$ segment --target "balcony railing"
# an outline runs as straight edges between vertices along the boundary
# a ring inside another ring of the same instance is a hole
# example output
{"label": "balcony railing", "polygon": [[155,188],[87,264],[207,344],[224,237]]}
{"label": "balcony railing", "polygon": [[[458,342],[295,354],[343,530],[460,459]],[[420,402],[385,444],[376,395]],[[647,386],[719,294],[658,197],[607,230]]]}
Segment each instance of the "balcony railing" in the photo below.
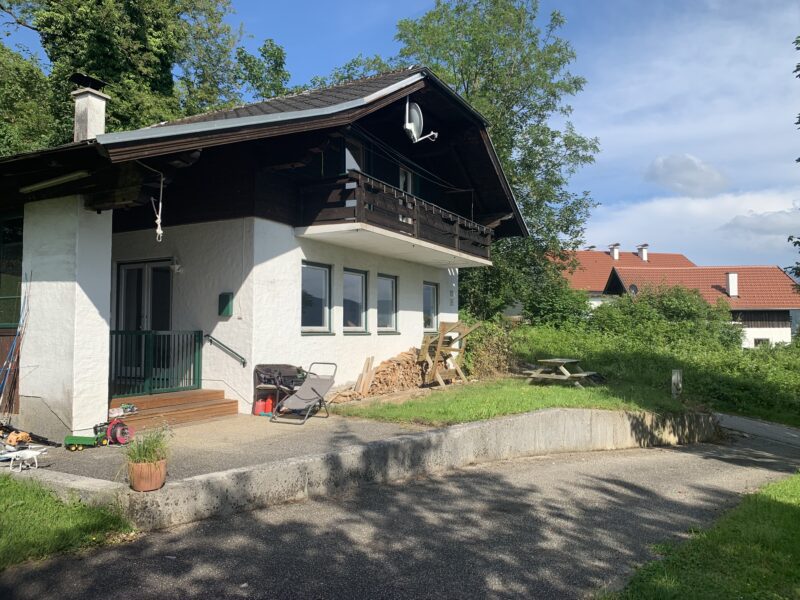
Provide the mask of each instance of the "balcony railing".
{"label": "balcony railing", "polygon": [[350,171],[348,175],[305,187],[302,192],[302,222],[305,226],[351,222],[369,224],[479,257],[489,259],[493,233],[491,229],[430,203],[379,180],[355,171]]}

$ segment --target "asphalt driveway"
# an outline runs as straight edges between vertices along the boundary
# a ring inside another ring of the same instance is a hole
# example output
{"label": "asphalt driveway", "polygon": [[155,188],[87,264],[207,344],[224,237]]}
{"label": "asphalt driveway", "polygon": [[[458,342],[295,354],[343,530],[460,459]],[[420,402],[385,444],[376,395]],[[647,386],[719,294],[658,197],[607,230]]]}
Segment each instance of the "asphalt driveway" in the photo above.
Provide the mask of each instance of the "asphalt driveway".
{"label": "asphalt driveway", "polygon": [[637,564],[652,558],[649,547],[656,542],[684,537],[694,527],[705,526],[736,502],[740,494],[796,471],[800,465],[800,447],[761,437],[737,434],[727,444],[547,456],[479,466],[444,476],[388,486],[365,486],[338,498],[281,506],[150,534],[128,545],[11,568],[0,575],[0,597],[21,598],[295,598],[579,598],[622,583]]}

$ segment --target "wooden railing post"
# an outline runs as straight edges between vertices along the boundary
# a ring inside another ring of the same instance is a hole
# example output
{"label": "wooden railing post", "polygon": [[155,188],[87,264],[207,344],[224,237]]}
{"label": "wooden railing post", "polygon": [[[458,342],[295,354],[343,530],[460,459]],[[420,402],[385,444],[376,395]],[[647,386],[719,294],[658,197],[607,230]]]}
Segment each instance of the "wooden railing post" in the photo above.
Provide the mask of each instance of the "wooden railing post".
{"label": "wooden railing post", "polygon": [[419,210],[420,202],[416,199],[414,199],[413,204],[413,217],[414,221],[413,226],[414,235],[415,239],[420,239],[420,215]]}

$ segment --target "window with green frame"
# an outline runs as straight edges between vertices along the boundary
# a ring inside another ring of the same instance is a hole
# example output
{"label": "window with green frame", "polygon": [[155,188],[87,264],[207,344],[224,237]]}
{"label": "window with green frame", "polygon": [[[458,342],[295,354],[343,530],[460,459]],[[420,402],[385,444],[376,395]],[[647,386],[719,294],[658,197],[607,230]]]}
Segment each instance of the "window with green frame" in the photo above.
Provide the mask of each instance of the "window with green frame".
{"label": "window with green frame", "polygon": [[22,269],[23,218],[17,215],[12,217],[0,217],[0,327],[16,327],[19,321]]}

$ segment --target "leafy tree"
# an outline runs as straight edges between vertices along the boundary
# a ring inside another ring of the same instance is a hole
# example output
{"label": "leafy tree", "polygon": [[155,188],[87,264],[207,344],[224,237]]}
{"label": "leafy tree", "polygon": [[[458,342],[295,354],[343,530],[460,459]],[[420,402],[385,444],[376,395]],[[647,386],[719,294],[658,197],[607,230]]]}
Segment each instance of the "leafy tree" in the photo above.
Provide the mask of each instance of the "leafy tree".
{"label": "leafy tree", "polygon": [[111,0],[88,2],[84,0],[38,0],[23,2],[6,0],[0,6],[6,13],[15,15],[16,22],[37,32],[50,64],[49,82],[51,90],[49,105],[55,121],[54,139],[58,142],[71,141],[73,109],[69,93],[73,87],[67,80],[77,70],[109,82],[108,90],[116,100],[109,105],[108,126],[111,130],[144,126],[175,115],[177,107],[174,96],[172,70],[184,42],[185,30],[180,20],[175,18],[177,6],[172,0],[144,0],[136,3]]}
{"label": "leafy tree", "polygon": [[[42,112],[51,115],[45,128],[50,130],[49,135],[26,138],[18,127],[5,136],[19,140],[0,146],[0,152],[11,152],[70,141],[72,136],[73,105],[69,93],[75,87],[67,80],[73,72],[83,72],[108,82],[106,90],[114,99],[108,106],[107,127],[109,131],[139,128],[164,120],[232,105],[242,101],[242,86],[248,85],[258,97],[280,93],[288,80],[283,49],[270,39],[261,46],[259,59],[236,49],[242,34],[224,21],[232,12],[230,0],[28,0],[0,0],[0,13],[5,14],[5,26],[25,27],[37,32],[49,63],[46,77],[41,70],[30,85],[37,84],[33,97]],[[19,68],[31,62],[4,46],[3,60],[13,60]],[[9,102],[0,106],[0,120],[7,121],[15,118]],[[11,86],[5,94],[19,95],[19,86]],[[31,117],[31,122],[44,125],[45,121]],[[237,57],[245,62],[237,64]]]}
{"label": "leafy tree", "polygon": [[567,189],[569,178],[581,166],[592,162],[597,148],[597,141],[579,135],[568,121],[560,130],[553,125],[554,118],[566,120],[573,111],[565,99],[580,92],[586,81],[567,70],[576,55],[569,43],[556,36],[565,19],[554,11],[540,28],[538,0],[437,0],[435,7],[419,19],[402,20],[398,25],[397,39],[403,44],[400,55],[412,62],[428,65],[446,82],[484,115],[490,123],[492,139],[532,236],[527,239],[501,240],[492,250],[498,267],[466,270],[462,276],[461,295],[468,304],[478,288],[496,296],[495,303],[506,305],[519,298],[531,299],[543,290],[535,285],[557,279],[537,276],[550,256],[562,256],[564,250],[576,247],[581,241],[585,221],[593,204],[588,193],[576,194]]}
{"label": "leafy tree", "polygon": [[241,30],[235,30],[223,20],[233,13],[230,0],[169,0],[175,3],[179,17],[177,21],[181,29],[181,44],[176,60],[177,74],[177,89],[182,114],[190,115],[231,106],[242,101],[238,86],[237,67],[233,53],[242,35]]}
{"label": "leafy tree", "polygon": [[[794,266],[789,267],[787,270],[797,281],[800,281],[800,262],[796,262]],[[789,236],[788,241],[794,246],[800,250],[800,237],[794,236]],[[798,284],[798,288],[800,292],[800,284]]]}
{"label": "leafy tree", "polygon": [[49,96],[49,88],[46,76],[35,58],[26,58],[0,44],[0,119],[0,156],[18,153],[48,146],[51,142],[54,120],[48,109],[46,100]]}
{"label": "leafy tree", "polygon": [[288,89],[289,74],[285,67],[286,53],[284,49],[272,39],[266,39],[258,49],[259,55],[255,56],[249,53],[242,47],[237,48],[236,55],[239,80],[255,99],[263,100],[286,93]]}
{"label": "leafy tree", "polygon": [[404,67],[410,64],[404,59],[397,57],[385,59],[377,55],[365,56],[361,53],[340,67],[335,68],[328,76],[316,76],[312,77],[307,87],[325,87],[350,81]]}
{"label": "leafy tree", "polygon": [[591,313],[587,294],[579,290],[573,290],[563,276],[555,269],[548,268],[541,271],[533,282],[532,292],[522,299],[522,309],[523,315],[530,323],[555,326],[572,325],[578,325],[584,323]]}
{"label": "leafy tree", "polygon": [[[542,283],[558,285],[556,278],[542,276],[551,258],[559,258],[554,264],[566,264],[567,252],[581,244],[585,221],[594,204],[587,192],[576,194],[567,189],[570,177],[582,166],[591,163],[598,148],[597,140],[579,135],[568,120],[572,110],[566,99],[581,91],[586,81],[568,70],[576,55],[569,43],[557,36],[565,21],[556,11],[540,25],[539,0],[437,0],[434,8],[417,19],[405,19],[398,22],[396,39],[402,44],[398,57],[387,59],[359,56],[320,81],[336,82],[403,65],[420,64],[431,67],[438,76],[488,118],[492,138],[532,237],[499,241],[493,248],[494,267],[464,270],[460,286],[461,305],[480,318],[487,318],[517,300],[531,298],[540,292]],[[564,122],[559,129],[554,122]]]}

